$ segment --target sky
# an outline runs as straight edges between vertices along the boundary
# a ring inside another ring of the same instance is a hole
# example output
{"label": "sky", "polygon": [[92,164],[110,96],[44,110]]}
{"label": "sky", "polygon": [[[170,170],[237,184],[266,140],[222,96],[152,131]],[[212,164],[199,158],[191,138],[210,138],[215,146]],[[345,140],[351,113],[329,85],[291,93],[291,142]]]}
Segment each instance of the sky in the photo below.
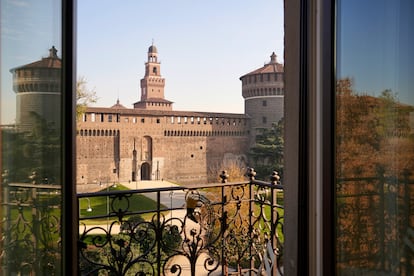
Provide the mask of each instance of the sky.
{"label": "sky", "polygon": [[[140,99],[140,80],[143,76],[148,48],[152,43],[158,48],[162,77],[166,79],[165,98],[173,101],[175,110],[243,113],[244,107],[239,77],[260,67],[269,62],[272,51],[277,54],[279,62],[283,63],[283,0],[211,0],[207,1],[185,0],[153,0],[149,1],[131,0],[82,0],[78,2],[77,25],[77,75],[86,78],[88,88],[95,91],[99,100],[94,106],[110,107],[119,99],[127,108]],[[354,81],[355,92],[377,95],[386,89],[392,89],[403,103],[414,104],[414,69],[414,55],[411,47],[414,43],[413,1],[403,0],[396,2],[384,0],[375,0],[376,6],[370,1],[346,0],[338,1],[337,66],[336,70],[338,78],[351,77]],[[15,116],[16,96],[12,89],[12,76],[9,69],[30,63],[48,55],[48,49],[54,46],[61,51],[60,14],[59,0],[0,0],[0,25],[1,29],[0,52],[1,114],[0,123],[13,123]]]}
{"label": "sky", "polygon": [[[239,77],[258,68],[269,62],[272,51],[277,54],[279,62],[283,63],[283,0],[257,0],[253,1],[227,0],[198,1],[194,0],[153,0],[149,1],[127,0],[79,0],[77,7],[77,76],[87,79],[87,88],[96,92],[99,101],[91,106],[109,107],[116,103],[117,99],[125,106],[131,108],[133,103],[140,100],[140,81],[143,77],[148,48],[152,43],[157,47],[161,64],[161,75],[166,80],[165,98],[174,102],[173,110],[244,113],[244,105]],[[60,15],[60,4],[54,0],[1,0],[1,103],[1,123],[13,123],[15,119],[15,94],[12,90],[12,76],[9,69],[27,64],[48,56],[48,49],[55,45],[59,56],[61,48]]]}
{"label": "sky", "polygon": [[412,49],[414,42],[414,19],[413,15],[414,9],[414,1],[410,0],[391,1],[385,0],[372,0],[368,1],[350,0],[339,1],[338,9],[337,60],[337,77],[342,78],[349,77],[353,79],[354,90],[359,93],[377,96],[384,90],[389,89],[395,94],[400,102],[414,106],[414,53]]}
{"label": "sky", "polygon": [[54,45],[59,51],[61,48],[61,30],[60,11],[61,7],[59,1],[51,0],[44,0],[40,1],[32,0],[0,0],[0,26],[1,30],[0,47],[0,79],[1,89],[0,124],[15,123],[16,96],[12,88],[12,76],[10,69],[39,60],[49,54],[48,50]]}
{"label": "sky", "polygon": [[191,0],[158,0],[146,1],[126,0],[122,1],[108,0],[83,0],[78,2],[78,75],[86,78],[88,88],[96,91],[99,100],[94,106],[112,106],[118,98],[123,105],[127,107],[140,100],[140,79],[144,77],[144,71],[148,48],[153,44],[158,48],[158,59],[161,63],[161,74],[165,81],[165,98],[174,102],[173,110],[244,113],[244,103],[241,94],[241,76],[261,67],[270,60],[270,56],[274,51],[278,56],[279,62],[283,63],[283,0],[258,0],[254,1],[222,0],[199,1]]}

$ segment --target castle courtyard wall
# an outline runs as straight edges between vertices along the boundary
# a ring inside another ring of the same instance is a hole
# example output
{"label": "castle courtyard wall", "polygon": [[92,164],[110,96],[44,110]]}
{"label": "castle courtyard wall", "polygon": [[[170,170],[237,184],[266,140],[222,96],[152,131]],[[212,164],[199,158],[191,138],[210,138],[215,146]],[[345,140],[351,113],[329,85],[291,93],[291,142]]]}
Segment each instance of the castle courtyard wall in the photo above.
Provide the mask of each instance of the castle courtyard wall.
{"label": "castle courtyard wall", "polygon": [[175,111],[162,111],[131,109],[88,108],[82,121],[78,123],[77,138],[77,181],[79,190],[84,190],[97,185],[107,185],[120,181],[139,181],[147,179],[158,180],[166,179],[180,183],[195,182],[206,183],[210,174],[227,162],[246,162],[249,140],[249,118],[242,114],[215,113]]}

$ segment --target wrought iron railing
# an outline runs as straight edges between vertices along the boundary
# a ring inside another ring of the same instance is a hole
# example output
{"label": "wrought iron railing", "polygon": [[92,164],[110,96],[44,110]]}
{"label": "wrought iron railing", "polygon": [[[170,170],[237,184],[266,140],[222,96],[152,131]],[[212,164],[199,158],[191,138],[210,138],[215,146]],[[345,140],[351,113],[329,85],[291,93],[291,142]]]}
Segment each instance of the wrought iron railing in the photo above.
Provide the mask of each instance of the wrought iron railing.
{"label": "wrought iron railing", "polygon": [[[265,271],[271,275],[283,275],[283,188],[275,174],[269,183],[255,180],[252,170],[247,181],[228,184],[226,173],[221,174],[224,183],[188,186],[179,186],[151,189],[121,190],[79,194],[77,199],[81,204],[79,225],[79,263],[82,275],[203,275],[259,274]],[[373,177],[345,178],[337,179],[336,202],[337,229],[336,234],[337,262],[338,272],[347,274],[378,271],[401,275],[412,275],[414,270],[414,180],[407,174],[398,178],[380,174]],[[2,173],[2,190],[1,253],[1,275],[61,275],[61,186],[42,183],[8,183],[6,173]],[[148,206],[135,203],[149,197],[154,199],[154,206]],[[104,202],[100,212],[96,201]]]}
{"label": "wrought iron railing", "polygon": [[61,204],[61,185],[44,184],[36,183],[35,176],[35,172],[30,178],[34,180],[30,183],[10,183],[7,181],[8,171],[2,172],[2,195],[1,208],[2,212],[1,229],[1,247],[0,259],[1,275],[61,275]]}
{"label": "wrought iron railing", "polygon": [[336,240],[338,273],[342,275],[370,275],[375,272],[390,275],[414,275],[414,180],[410,178],[408,173],[400,177],[388,176],[381,173],[372,177],[338,178],[336,187],[337,201],[336,216],[337,221]]}
{"label": "wrought iron railing", "polygon": [[[258,181],[254,179],[255,172],[251,170],[249,174],[249,181],[228,184],[226,172],[221,173],[222,183],[149,189],[112,191],[78,194],[78,200],[88,204],[81,213],[79,238],[80,268],[82,275],[262,275],[283,275],[283,187],[279,182],[278,173],[273,174],[271,182]],[[140,195],[155,198],[155,208],[137,207]],[[106,198],[107,212],[94,215],[94,203]]]}

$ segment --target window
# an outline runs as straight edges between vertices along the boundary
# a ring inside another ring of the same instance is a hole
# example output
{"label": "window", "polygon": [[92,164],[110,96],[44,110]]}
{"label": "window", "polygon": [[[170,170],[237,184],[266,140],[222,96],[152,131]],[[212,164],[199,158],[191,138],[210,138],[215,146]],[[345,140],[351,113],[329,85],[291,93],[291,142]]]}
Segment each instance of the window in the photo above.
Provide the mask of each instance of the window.
{"label": "window", "polygon": [[[412,171],[410,164],[401,161],[413,158],[413,152],[405,149],[413,147],[413,141],[408,138],[410,115],[403,111],[403,106],[413,106],[412,78],[407,72],[413,72],[414,58],[411,50],[414,43],[412,31],[414,7],[411,1],[333,1],[295,1],[286,1],[286,35],[285,39],[286,61],[286,95],[286,150],[285,165],[286,184],[291,190],[285,194],[286,212],[297,211],[298,216],[292,220],[285,220],[286,242],[285,263],[290,262],[295,265],[285,269],[286,275],[411,275],[413,270],[413,263],[405,261],[412,258],[412,204],[405,200],[412,197],[410,186],[412,175],[404,175],[404,171]],[[295,44],[300,50],[292,49]],[[300,30],[306,30],[299,36]],[[294,204],[300,202],[303,207]],[[306,75],[303,79],[301,73]]]}
{"label": "window", "polygon": [[[10,70],[16,70],[34,62],[41,61],[41,57],[47,57],[58,63],[62,61],[60,69],[54,68],[56,73],[51,74],[51,68],[47,68],[39,76],[49,76],[59,83],[59,90],[44,96],[49,85],[44,86],[45,90],[39,92],[34,99],[21,94],[22,102],[18,106],[9,103],[16,95],[12,98],[7,94],[10,89],[0,89],[0,145],[1,197],[2,211],[1,215],[2,227],[2,275],[45,275],[49,274],[58,275],[63,271],[69,275],[77,275],[77,257],[70,258],[66,256],[77,256],[76,244],[78,225],[67,223],[77,217],[77,212],[73,213],[72,204],[75,194],[71,187],[75,187],[74,170],[72,166],[74,160],[72,135],[77,130],[72,128],[75,124],[74,120],[72,96],[75,89],[75,83],[71,81],[74,73],[73,46],[73,1],[47,1],[30,3],[30,7],[2,1],[0,5],[2,24],[0,45],[1,65],[0,83],[12,87],[8,82],[15,78],[21,78],[20,74],[11,74]],[[29,158],[16,153],[21,151],[28,148],[37,158]],[[6,35],[5,30],[19,30],[19,35]],[[12,189],[26,195],[20,198],[14,197]],[[26,114],[36,112],[35,118]],[[46,255],[48,265],[43,266]],[[44,202],[48,202],[48,208],[44,208]],[[86,116],[82,116],[81,120],[86,121]],[[41,190],[32,186],[42,186]],[[43,127],[34,128],[40,123]],[[14,185],[13,189],[5,188]],[[8,197],[8,202],[3,200]]]}
{"label": "window", "polygon": [[263,107],[267,106],[267,101],[265,100],[262,101],[262,106],[265,106]]}
{"label": "window", "polygon": [[[71,169],[74,170],[74,168],[71,168],[71,164],[70,160],[65,159],[64,163],[62,160],[62,177],[61,181],[62,185],[62,191],[61,195],[66,200],[63,200],[64,203],[71,202],[71,197],[74,196],[73,192],[70,188],[75,186],[75,182],[70,179],[73,177],[73,171],[69,170]],[[67,251],[63,256],[76,256],[76,251],[72,252],[65,247],[73,245],[76,246],[76,240],[69,241],[64,237],[65,233],[72,225],[70,224],[72,216],[76,217],[76,214],[71,214],[70,208],[65,208],[68,206],[63,206],[62,210],[66,219],[68,223],[63,224],[61,228],[63,232],[63,250]],[[75,86],[72,84],[63,83],[62,86],[70,92],[63,91],[65,100],[62,105],[56,105],[63,109],[59,113],[62,117],[72,115],[70,112],[71,109],[66,110],[65,108],[70,107],[74,104],[69,101],[71,95],[70,91],[72,91],[71,86]],[[71,270],[76,270],[78,258],[73,257],[72,264],[65,264],[65,262],[69,262],[68,258],[57,258],[64,261],[61,271],[64,271],[70,275],[77,275],[76,271]],[[61,151],[65,153],[62,158],[69,158],[65,156],[73,156],[73,149],[70,148],[70,144],[74,141],[69,141],[67,146],[70,151]],[[68,68],[64,71],[69,72],[62,80],[72,79],[70,68],[71,60],[68,60]],[[71,1],[63,1],[65,7],[61,9],[66,13],[73,11],[69,8],[68,12],[68,3],[70,7]],[[63,53],[68,53],[69,49],[69,57],[70,55],[70,49],[65,48],[69,44],[67,40],[63,39],[63,43],[60,44],[66,45],[60,47],[64,49]],[[66,25],[64,32],[62,35],[66,36],[72,34],[71,28]],[[70,140],[71,135],[65,135],[70,133],[70,129],[67,131],[62,131],[62,137],[65,137],[65,139]],[[151,151],[143,151],[145,158],[151,159]],[[71,232],[78,234],[77,224],[73,226]],[[55,14],[54,15],[54,19],[60,22],[60,12]],[[65,123],[70,127],[72,126],[70,120],[64,120],[67,118],[62,118]],[[112,122],[113,119],[111,113],[108,116],[108,122]],[[109,133],[112,134],[119,133],[114,130],[110,130]],[[224,132],[217,132],[216,130],[215,135],[221,134],[222,136]],[[50,39],[52,40],[57,38],[55,37],[60,37],[60,35],[56,36],[56,35]],[[211,136],[213,132],[209,130],[208,135]],[[114,118],[119,123],[120,117]],[[43,33],[49,33],[47,28]],[[44,9],[32,9],[35,10],[40,10],[44,11]],[[47,24],[49,27],[54,24]],[[144,118],[140,121],[144,123]],[[103,113],[101,119],[103,122]],[[64,164],[69,162],[68,166]],[[32,179],[36,178],[35,174]],[[155,58],[151,58],[151,60],[155,60]],[[0,110],[4,110],[3,106]],[[23,16],[18,18],[25,18]],[[48,12],[44,12],[43,15]],[[2,46],[0,49],[4,49]],[[228,121],[227,124],[231,124]],[[68,183],[70,185],[64,185]],[[65,20],[62,21],[67,23]],[[56,3],[54,7],[56,8]],[[115,138],[111,140],[116,140]],[[7,67],[5,71],[7,71]],[[69,167],[70,169],[66,169]],[[113,172],[119,172],[118,171]]]}
{"label": "window", "polygon": [[[406,110],[406,106],[414,107],[414,99],[412,75],[406,73],[414,71],[414,56],[411,49],[414,45],[413,16],[414,6],[411,1],[399,0],[391,2],[375,2],[375,5],[361,5],[355,1],[337,1],[338,12],[336,33],[338,42],[336,59],[337,63],[335,102],[336,117],[335,126],[336,167],[335,205],[338,217],[335,221],[338,259],[336,266],[339,273],[345,274],[353,272],[366,273],[373,271],[390,275],[413,274],[413,265],[404,260],[412,259],[414,221],[410,219],[414,213],[409,198],[414,198],[412,188],[413,175],[403,173],[414,171],[414,166],[403,161],[414,159],[414,152],[406,150],[414,147],[414,140],[410,139],[410,111]],[[369,43],[362,48],[356,41],[363,39]],[[358,241],[359,247],[346,246],[353,241]],[[365,180],[372,178],[376,181],[369,183]],[[368,238],[361,233],[372,233]],[[348,133],[351,127],[355,131]],[[370,91],[368,96],[365,91]]]}
{"label": "window", "polygon": [[262,123],[265,124],[267,123],[267,117],[262,117]]}

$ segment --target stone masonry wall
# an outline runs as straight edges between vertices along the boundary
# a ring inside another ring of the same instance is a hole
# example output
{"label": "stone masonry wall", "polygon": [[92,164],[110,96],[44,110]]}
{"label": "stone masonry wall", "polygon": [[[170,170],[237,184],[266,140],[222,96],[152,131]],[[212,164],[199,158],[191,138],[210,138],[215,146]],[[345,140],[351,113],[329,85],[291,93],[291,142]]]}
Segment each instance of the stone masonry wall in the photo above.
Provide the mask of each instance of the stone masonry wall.
{"label": "stone masonry wall", "polygon": [[118,110],[107,108],[89,108],[83,121],[78,123],[77,138],[77,181],[79,190],[105,183],[110,183],[118,181],[135,181],[141,181],[142,179],[169,180],[181,183],[206,183],[210,172],[230,159],[238,162],[247,160],[246,155],[248,149],[249,119],[241,114],[227,114],[183,112],[161,112],[147,111],[143,112],[132,109]]}

